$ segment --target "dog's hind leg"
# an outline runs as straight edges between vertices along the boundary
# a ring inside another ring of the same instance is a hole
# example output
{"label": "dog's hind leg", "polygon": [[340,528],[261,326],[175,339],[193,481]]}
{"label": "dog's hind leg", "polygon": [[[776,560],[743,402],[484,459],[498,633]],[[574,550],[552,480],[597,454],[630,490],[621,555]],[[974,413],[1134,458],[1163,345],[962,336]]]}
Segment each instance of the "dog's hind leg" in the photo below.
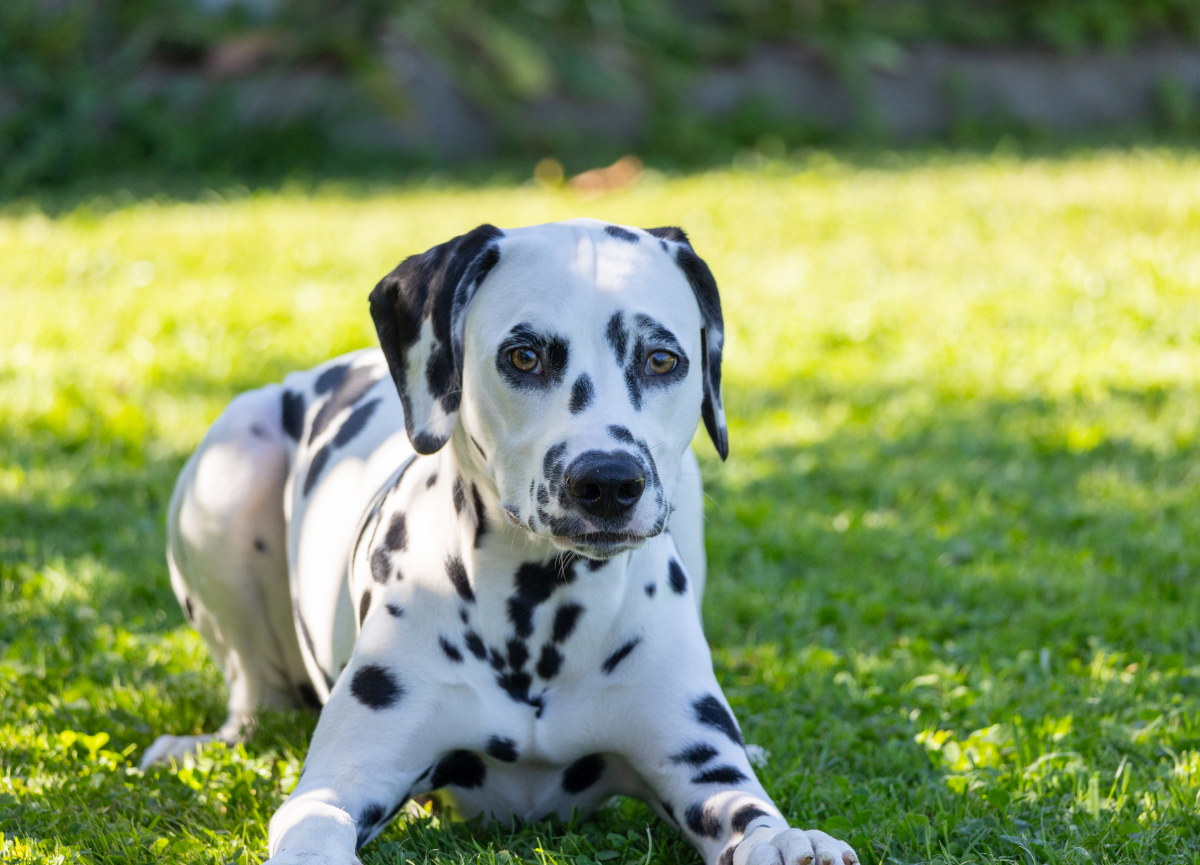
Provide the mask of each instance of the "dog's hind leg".
{"label": "dog's hind leg", "polygon": [[293,623],[288,577],[283,493],[290,458],[281,418],[281,387],[274,385],[239,395],[219,417],[179,475],[168,515],[168,563],[172,586],[188,620],[204,638],[228,686],[228,718],[216,733],[196,736],[160,736],[143,756],[142,766],[180,756],[213,739],[232,743],[248,735],[256,709],[296,707],[312,694]]}

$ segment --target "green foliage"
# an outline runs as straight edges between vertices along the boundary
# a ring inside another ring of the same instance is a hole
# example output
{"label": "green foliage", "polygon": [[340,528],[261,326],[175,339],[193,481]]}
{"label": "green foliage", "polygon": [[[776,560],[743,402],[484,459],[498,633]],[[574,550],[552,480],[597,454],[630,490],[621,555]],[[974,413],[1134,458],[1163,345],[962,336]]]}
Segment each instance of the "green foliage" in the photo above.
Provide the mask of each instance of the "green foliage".
{"label": "green foliage", "polygon": [[[683,224],[720,279],[727,319],[726,405],[731,424],[731,459],[723,465],[698,435],[709,500],[706,624],[719,676],[750,740],[771,752],[763,783],[792,820],[851,838],[867,862],[1193,862],[1200,847],[1200,587],[1200,254],[1200,160],[1193,154],[1110,152],[1055,159],[885,157],[858,168],[825,155],[669,180],[650,177],[626,193],[583,203],[568,191],[509,186],[209,195],[194,203],[99,201],[52,219],[35,211],[0,217],[0,628],[0,859],[35,862],[257,862],[265,854],[266,820],[295,781],[314,720],[306,713],[268,715],[244,748],[213,747],[181,766],[139,773],[136,760],[157,734],[211,731],[223,720],[221,677],[173,601],[163,563],[164,511],[176,471],[232,395],[373,340],[364,295],[396,261],[485,220],[506,226],[584,215],[641,225]],[[640,803],[622,802],[588,822],[538,824],[510,831],[421,816],[395,826],[363,852],[365,863],[695,864],[696,856]]]}
{"label": "green foliage", "polygon": [[[522,108],[551,96],[582,102],[626,99],[639,90],[655,117],[642,153],[694,160],[709,156],[730,141],[745,145],[747,118],[739,115],[708,128],[690,119],[679,100],[691,75],[703,64],[737,60],[762,42],[800,42],[818,48],[847,76],[895,54],[900,44],[930,40],[975,46],[1038,43],[1069,53],[1093,46],[1119,50],[1143,39],[1169,35],[1193,41],[1200,35],[1200,0],[699,0],[447,0],[244,0],[214,14],[203,13],[201,0],[8,0],[0,6],[0,195],[138,167],[242,177],[279,176],[291,170],[397,170],[395,158],[371,157],[333,138],[327,124],[311,114],[270,123],[248,123],[237,105],[237,78],[212,62],[223,49],[250,51],[260,71],[317,70],[349,75],[381,111],[402,112],[407,96],[381,63],[380,42],[384,33],[399,34],[441,62],[476,108],[500,129],[502,153],[539,157],[551,150],[585,159],[596,155],[588,139],[559,140],[523,115]],[[758,130],[813,143],[813,131],[790,129],[768,115],[752,121]]]}

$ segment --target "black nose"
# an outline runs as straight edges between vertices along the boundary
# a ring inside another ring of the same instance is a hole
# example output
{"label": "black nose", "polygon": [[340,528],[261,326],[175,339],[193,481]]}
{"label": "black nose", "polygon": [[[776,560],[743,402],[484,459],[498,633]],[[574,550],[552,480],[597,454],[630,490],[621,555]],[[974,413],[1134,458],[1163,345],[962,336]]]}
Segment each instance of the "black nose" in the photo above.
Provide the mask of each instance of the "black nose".
{"label": "black nose", "polygon": [[608,521],[625,514],[638,502],[644,490],[645,480],[641,464],[627,453],[605,453],[596,451],[581,454],[566,470],[566,484],[571,496],[585,512]]}

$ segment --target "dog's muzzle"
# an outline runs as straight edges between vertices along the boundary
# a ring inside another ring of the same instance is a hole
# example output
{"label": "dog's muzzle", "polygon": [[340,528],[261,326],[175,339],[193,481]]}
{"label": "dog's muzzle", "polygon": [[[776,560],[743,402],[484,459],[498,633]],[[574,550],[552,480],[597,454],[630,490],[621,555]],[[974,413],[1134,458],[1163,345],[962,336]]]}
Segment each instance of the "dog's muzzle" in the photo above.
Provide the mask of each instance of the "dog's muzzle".
{"label": "dog's muzzle", "polygon": [[645,487],[645,479],[642,465],[629,454],[589,452],[581,455],[568,466],[564,477],[569,499],[573,505],[606,526],[617,528],[626,521],[643,494]]}

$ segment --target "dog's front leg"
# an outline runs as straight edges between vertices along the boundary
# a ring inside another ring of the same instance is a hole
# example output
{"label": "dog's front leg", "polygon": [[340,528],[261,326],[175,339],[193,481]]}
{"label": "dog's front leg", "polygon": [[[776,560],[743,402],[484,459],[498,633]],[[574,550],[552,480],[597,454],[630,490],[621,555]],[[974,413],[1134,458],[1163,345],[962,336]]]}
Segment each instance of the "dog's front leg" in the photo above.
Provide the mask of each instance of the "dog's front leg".
{"label": "dog's front leg", "polygon": [[310,862],[325,865],[351,865],[358,862],[356,851],[382,831],[411,794],[415,786],[437,774],[434,765],[447,743],[460,733],[451,719],[477,717],[480,707],[462,703],[470,697],[430,682],[386,659],[362,652],[360,643],[351,662],[338,679],[313,735],[299,784],[271,819],[269,835],[270,865]]}

